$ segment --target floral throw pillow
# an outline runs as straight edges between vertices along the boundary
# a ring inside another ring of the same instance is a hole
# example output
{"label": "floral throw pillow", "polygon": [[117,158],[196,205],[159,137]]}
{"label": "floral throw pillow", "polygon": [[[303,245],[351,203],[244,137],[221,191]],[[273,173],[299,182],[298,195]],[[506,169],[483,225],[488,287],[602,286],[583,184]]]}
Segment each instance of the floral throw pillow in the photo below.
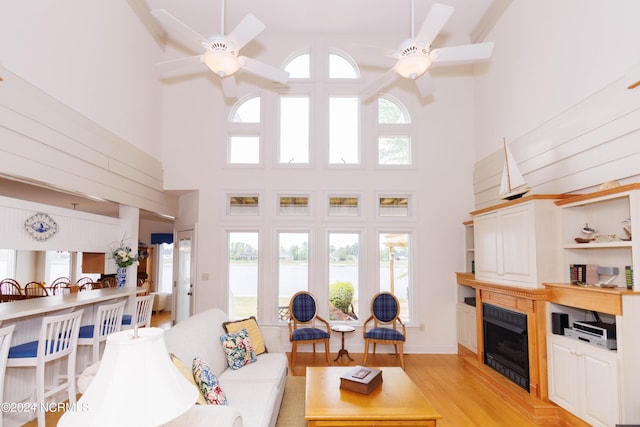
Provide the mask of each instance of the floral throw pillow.
{"label": "floral throw pillow", "polygon": [[250,339],[247,329],[242,329],[236,333],[228,333],[221,336],[220,339],[223,349],[227,356],[228,366],[232,369],[239,369],[246,365],[257,361],[257,357]]}
{"label": "floral throw pillow", "polygon": [[216,405],[226,405],[228,404],[226,396],[219,383],[217,378],[206,362],[202,359],[198,357],[195,357],[192,364],[193,376],[204,397],[205,401],[209,404]]}

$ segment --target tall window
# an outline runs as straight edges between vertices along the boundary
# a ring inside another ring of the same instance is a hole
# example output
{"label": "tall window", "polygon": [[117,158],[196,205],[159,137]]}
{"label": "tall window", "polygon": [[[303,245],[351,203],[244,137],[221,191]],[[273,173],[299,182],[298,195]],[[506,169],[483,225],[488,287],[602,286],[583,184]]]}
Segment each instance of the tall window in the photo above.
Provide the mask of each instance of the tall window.
{"label": "tall window", "polygon": [[278,248],[279,252],[278,273],[278,316],[279,320],[288,320],[288,306],[290,299],[296,292],[309,289],[309,232],[280,232],[278,235]]}
{"label": "tall window", "polygon": [[46,251],[45,258],[45,282],[50,283],[58,277],[71,277],[71,272],[72,256],[71,252],[65,251]]}
{"label": "tall window", "polygon": [[392,100],[387,97],[378,97],[378,126],[379,130],[378,143],[378,165],[407,165],[411,164],[411,147],[409,135],[410,129],[410,122],[409,115],[399,102]]}
{"label": "tall window", "polygon": [[280,99],[280,139],[279,162],[291,164],[309,162],[309,135],[310,131],[309,122],[309,98],[306,96],[282,96]]}
{"label": "tall window", "polygon": [[357,97],[342,97],[332,96],[329,100],[329,162],[332,164],[352,164],[359,163],[359,101]]}
{"label": "tall window", "polygon": [[401,307],[401,313],[400,317],[405,321],[410,320],[410,283],[411,285],[410,274],[411,270],[410,265],[410,245],[411,235],[408,233],[386,232],[381,232],[379,235],[379,290],[392,292],[399,300]]}
{"label": "tall window", "polygon": [[0,278],[15,278],[16,255],[16,251],[12,249],[0,249]]}
{"label": "tall window", "polygon": [[242,318],[257,315],[258,275],[259,236],[258,232],[228,232],[228,266],[229,312],[231,318]]}
{"label": "tall window", "polygon": [[358,304],[359,282],[359,233],[331,232],[329,236],[329,319],[335,321],[353,321],[358,320],[357,308]]}
{"label": "tall window", "polygon": [[157,257],[159,265],[158,268],[158,274],[156,279],[157,283],[156,284],[158,292],[163,293],[172,293],[173,273],[173,250],[174,246],[173,243],[160,243],[158,246],[159,252]]}

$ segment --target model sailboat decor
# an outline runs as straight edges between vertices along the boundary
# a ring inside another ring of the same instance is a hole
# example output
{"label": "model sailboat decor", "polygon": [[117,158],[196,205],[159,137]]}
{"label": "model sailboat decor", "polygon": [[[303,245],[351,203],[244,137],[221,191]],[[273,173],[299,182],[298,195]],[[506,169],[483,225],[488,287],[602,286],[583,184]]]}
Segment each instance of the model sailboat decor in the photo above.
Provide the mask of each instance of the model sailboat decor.
{"label": "model sailboat decor", "polygon": [[505,158],[499,195],[499,199],[512,200],[521,197],[531,189],[524,180],[505,140],[503,138],[504,154]]}

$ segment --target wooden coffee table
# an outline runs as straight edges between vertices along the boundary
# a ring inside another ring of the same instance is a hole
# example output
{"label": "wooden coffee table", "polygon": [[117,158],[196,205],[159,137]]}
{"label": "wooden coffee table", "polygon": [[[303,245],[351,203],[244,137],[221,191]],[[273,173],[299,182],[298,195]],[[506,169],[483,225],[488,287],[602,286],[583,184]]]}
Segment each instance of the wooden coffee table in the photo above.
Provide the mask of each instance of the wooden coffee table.
{"label": "wooden coffee table", "polygon": [[408,377],[401,367],[381,367],[383,380],[382,384],[368,395],[340,389],[340,376],[354,367],[348,367],[306,367],[306,378],[305,419],[310,427],[323,426],[327,427],[346,426],[436,426],[436,421],[442,417],[432,406],[412,380]]}

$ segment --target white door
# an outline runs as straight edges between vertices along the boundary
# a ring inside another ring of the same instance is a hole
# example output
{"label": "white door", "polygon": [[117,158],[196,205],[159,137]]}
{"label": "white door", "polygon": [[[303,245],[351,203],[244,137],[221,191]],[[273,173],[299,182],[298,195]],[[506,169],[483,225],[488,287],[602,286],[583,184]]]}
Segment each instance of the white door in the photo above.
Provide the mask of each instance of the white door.
{"label": "white door", "polygon": [[173,320],[176,324],[189,317],[193,314],[193,287],[195,252],[195,233],[193,229],[177,231],[177,243],[174,247],[175,264],[174,281],[174,301]]}

